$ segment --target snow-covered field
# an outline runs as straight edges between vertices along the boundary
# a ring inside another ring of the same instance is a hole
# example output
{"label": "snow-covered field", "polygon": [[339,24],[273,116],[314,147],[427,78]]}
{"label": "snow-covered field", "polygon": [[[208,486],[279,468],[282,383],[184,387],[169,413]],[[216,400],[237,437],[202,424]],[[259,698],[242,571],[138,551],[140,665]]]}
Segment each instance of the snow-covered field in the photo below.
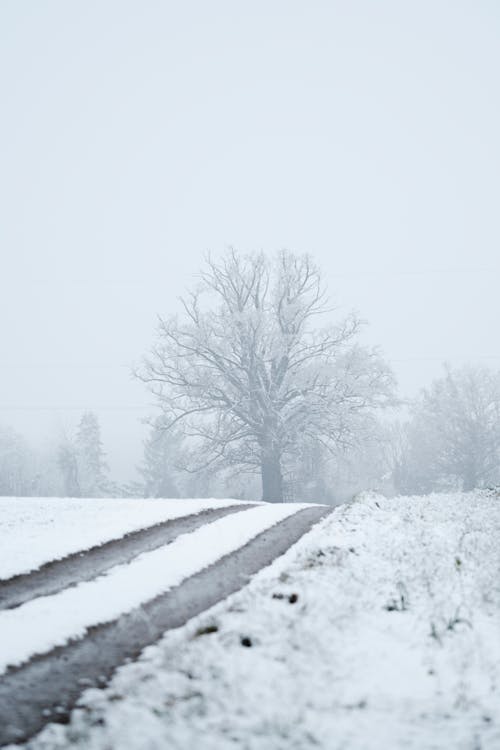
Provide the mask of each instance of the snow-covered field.
{"label": "snow-covered field", "polygon": [[499,750],[500,738],[500,498],[491,494],[470,494],[388,499],[366,494],[351,505],[341,507],[241,591],[176,631],[169,632],[158,645],[147,649],[139,662],[121,667],[108,689],[86,691],[68,726],[51,725],[27,745],[32,750],[175,750],[224,750],[237,747],[247,750],[432,750]]}
{"label": "snow-covered field", "polygon": [[156,499],[140,500],[130,499],[16,498],[0,498],[0,580],[36,569],[45,563],[120,537],[128,533],[168,520],[193,513],[197,513],[209,508],[236,505],[241,501],[233,500],[193,499],[171,500]]}

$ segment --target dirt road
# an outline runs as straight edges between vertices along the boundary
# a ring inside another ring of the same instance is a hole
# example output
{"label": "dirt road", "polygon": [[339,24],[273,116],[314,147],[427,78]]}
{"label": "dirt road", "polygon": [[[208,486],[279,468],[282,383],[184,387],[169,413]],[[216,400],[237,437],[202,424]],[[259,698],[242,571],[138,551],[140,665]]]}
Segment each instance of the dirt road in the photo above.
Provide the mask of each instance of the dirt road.
{"label": "dirt road", "polygon": [[[180,585],[111,622],[91,627],[85,637],[36,657],[19,667],[12,668],[0,678],[0,746],[29,739],[47,723],[52,721],[65,722],[83,690],[88,687],[105,685],[117,667],[129,660],[137,658],[145,647],[157,641],[166,630],[181,626],[188,620],[244,586],[250,577],[283,553],[317,522],[331,512],[331,507],[311,506],[288,517],[261,533],[243,546],[187,579]],[[86,552],[51,564],[28,576],[20,576],[0,586],[1,608],[15,607],[32,597],[55,592],[65,587],[93,577],[114,565],[128,561],[138,554],[172,541],[178,534],[189,531],[229,513],[251,507],[239,505],[210,511],[164,523]]]}

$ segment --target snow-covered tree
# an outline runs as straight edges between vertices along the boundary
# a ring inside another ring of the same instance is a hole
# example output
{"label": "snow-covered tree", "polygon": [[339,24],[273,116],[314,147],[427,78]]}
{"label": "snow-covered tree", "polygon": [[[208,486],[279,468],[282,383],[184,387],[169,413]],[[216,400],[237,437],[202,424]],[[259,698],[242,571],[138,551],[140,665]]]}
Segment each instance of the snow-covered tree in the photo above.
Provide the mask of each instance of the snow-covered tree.
{"label": "snow-covered tree", "polygon": [[97,497],[109,494],[110,486],[108,478],[108,467],[105,460],[105,456],[101,439],[100,426],[96,415],[92,412],[86,412],[82,416],[78,426],[75,442],[77,465],[77,481],[81,497]]}
{"label": "snow-covered tree", "polygon": [[62,491],[64,496],[69,497],[80,497],[81,495],[79,476],[78,459],[77,449],[73,440],[65,434],[64,434],[60,442],[58,452],[58,464],[62,479]]}
{"label": "snow-covered tree", "polygon": [[218,262],[208,258],[199,286],[183,299],[184,316],[159,320],[157,343],[139,374],[157,397],[164,414],[166,427],[182,424],[184,435],[192,439],[193,457],[205,457],[199,464],[261,472],[263,499],[273,501],[283,500],[283,471],[289,461],[297,459],[300,445],[307,441],[317,441],[331,452],[355,444],[377,408],[387,405],[392,400],[393,376],[377,352],[363,347],[356,342],[361,322],[353,315],[334,325],[317,326],[329,310],[319,270],[308,256],[299,257],[285,250],[272,260],[261,254],[243,256],[231,250]]}
{"label": "snow-covered tree", "polygon": [[43,447],[39,447],[34,454],[34,476],[32,482],[33,490],[32,494],[36,496],[47,497],[54,497],[67,494],[64,489],[63,477],[60,462],[60,443],[54,444],[49,440],[44,443]]}
{"label": "snow-covered tree", "polygon": [[363,490],[373,490],[385,494],[392,494],[393,488],[390,465],[387,454],[389,447],[389,427],[385,424],[379,424],[371,422],[359,433],[357,442],[351,446],[343,446],[335,453],[326,450],[321,443],[308,443],[303,446],[295,464],[285,476],[285,487],[287,499],[306,502],[317,502],[335,505],[350,499]]}
{"label": "snow-covered tree", "polygon": [[447,369],[444,377],[434,380],[429,389],[424,389],[413,410],[413,418],[407,428],[406,445],[402,455],[400,469],[406,491],[423,492],[458,484],[466,491],[500,481],[500,372],[483,367],[466,366],[460,369]]}
{"label": "snow-covered tree", "polygon": [[20,496],[33,494],[35,482],[34,460],[31,452],[23,437],[9,427],[0,427],[0,496]]}
{"label": "snow-covered tree", "polygon": [[154,421],[149,434],[144,444],[144,452],[143,461],[138,470],[143,479],[143,493],[145,497],[178,497],[179,493],[175,479],[176,472],[174,464],[180,446],[181,438],[176,430],[166,430],[164,424],[164,417],[160,416]]}

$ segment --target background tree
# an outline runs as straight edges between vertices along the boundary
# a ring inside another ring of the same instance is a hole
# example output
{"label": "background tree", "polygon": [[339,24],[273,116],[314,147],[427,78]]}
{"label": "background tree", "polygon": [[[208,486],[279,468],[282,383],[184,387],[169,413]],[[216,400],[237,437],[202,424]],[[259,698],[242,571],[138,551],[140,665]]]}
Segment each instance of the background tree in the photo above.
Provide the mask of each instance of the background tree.
{"label": "background tree", "polygon": [[298,257],[284,250],[273,261],[262,254],[242,256],[231,250],[218,262],[208,259],[198,287],[182,300],[185,315],[159,320],[157,343],[139,374],[157,397],[164,413],[166,429],[181,423],[185,435],[192,439],[194,457],[205,456],[204,464],[261,472],[263,500],[278,501],[283,500],[283,471],[288,462],[295,460],[304,441],[317,441],[328,451],[338,451],[340,447],[354,445],[377,408],[387,405],[392,398],[393,380],[390,370],[377,353],[355,343],[361,322],[353,315],[336,324],[318,328],[317,322],[329,311],[319,271],[308,256]]}
{"label": "background tree", "polygon": [[317,502],[331,504],[335,504],[335,496],[334,485],[331,481],[331,470],[335,460],[333,455],[325,449],[323,445],[317,441],[307,440],[297,446],[297,453],[293,460],[287,461],[284,474],[284,497],[285,501]]}
{"label": "background tree", "polygon": [[78,426],[75,442],[79,491],[83,497],[97,497],[111,493],[108,477],[108,467],[105,460],[105,456],[101,439],[99,422],[95,414],[91,412],[86,412],[82,416]]}
{"label": "background tree", "polygon": [[33,496],[48,497],[54,497],[67,494],[63,490],[61,469],[59,461],[60,457],[59,449],[60,445],[48,439],[44,441],[43,447],[39,447],[34,453],[35,465],[34,477],[32,481],[33,491]]}
{"label": "background tree", "polygon": [[32,453],[23,437],[9,427],[0,427],[0,496],[23,496],[33,494],[35,486],[35,477],[34,462]]}
{"label": "background tree", "polygon": [[78,458],[77,449],[73,440],[64,433],[60,442],[58,452],[58,464],[61,474],[63,495],[67,497],[80,497],[81,493],[79,477]]}
{"label": "background tree", "polygon": [[414,406],[412,419],[407,427],[406,446],[401,458],[401,469],[405,486],[399,487],[402,491],[419,493],[459,485],[466,491],[500,481],[500,373],[483,367],[466,367],[454,370],[448,368],[444,377],[434,380],[430,387],[424,390]]}
{"label": "background tree", "polygon": [[143,461],[138,470],[143,479],[143,496],[148,497],[160,497],[173,498],[179,496],[179,492],[175,479],[176,470],[174,466],[181,440],[178,431],[165,429],[164,417],[160,416],[154,421],[149,435],[144,444],[144,454]]}

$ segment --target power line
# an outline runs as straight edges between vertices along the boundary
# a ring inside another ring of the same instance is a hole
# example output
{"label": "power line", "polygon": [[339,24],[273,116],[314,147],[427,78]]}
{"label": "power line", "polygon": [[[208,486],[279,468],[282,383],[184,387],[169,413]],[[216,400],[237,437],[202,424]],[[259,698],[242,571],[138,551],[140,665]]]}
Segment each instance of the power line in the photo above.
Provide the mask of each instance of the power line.
{"label": "power line", "polygon": [[0,411],[89,411],[145,411],[155,407],[150,405],[141,406],[135,405],[113,406],[91,406],[87,405],[77,406],[65,406],[49,405],[45,406],[41,405],[0,405]]}
{"label": "power line", "polygon": [[472,362],[480,360],[500,360],[500,354],[496,355],[449,355],[426,357],[428,356],[420,357],[392,358],[388,358],[387,362],[395,363],[429,361],[436,362],[445,362],[458,359]]}
{"label": "power line", "polygon": [[[332,277],[357,276],[389,276],[442,275],[495,274],[500,273],[500,268],[484,267],[468,268],[450,267],[452,268],[392,269],[349,269],[324,275]],[[102,278],[87,279],[83,278],[57,279],[58,284],[66,285],[99,286],[164,286],[164,282],[156,277],[151,277],[143,279],[137,278],[132,279]],[[35,278],[29,279],[24,277],[18,279],[20,283],[41,286],[49,286],[54,284],[54,279]],[[16,281],[15,278],[8,281]]]}
{"label": "power line", "polygon": [[[87,369],[123,369],[132,370],[134,366],[130,365],[105,363],[73,363],[55,362],[53,363],[0,363],[0,370],[5,369],[78,369],[84,370]],[[433,356],[387,357],[387,361],[394,363],[408,362],[431,361],[445,362],[451,360],[468,360],[472,362],[478,360],[496,360],[500,359],[500,354],[481,354],[477,355],[465,354],[449,354],[445,355]]]}
{"label": "power line", "polygon": [[93,369],[125,369],[130,371],[134,369],[134,365],[110,364],[86,363],[63,363],[59,362],[49,363],[31,363],[25,362],[23,363],[0,363],[0,370],[15,369],[74,369],[78,370]]}
{"label": "power line", "polygon": [[494,275],[500,273],[500,269],[494,268],[459,268],[425,269],[385,269],[359,270],[351,270],[335,272],[327,275],[333,278],[337,277],[354,276],[414,276],[437,275],[466,275],[485,274]]}

